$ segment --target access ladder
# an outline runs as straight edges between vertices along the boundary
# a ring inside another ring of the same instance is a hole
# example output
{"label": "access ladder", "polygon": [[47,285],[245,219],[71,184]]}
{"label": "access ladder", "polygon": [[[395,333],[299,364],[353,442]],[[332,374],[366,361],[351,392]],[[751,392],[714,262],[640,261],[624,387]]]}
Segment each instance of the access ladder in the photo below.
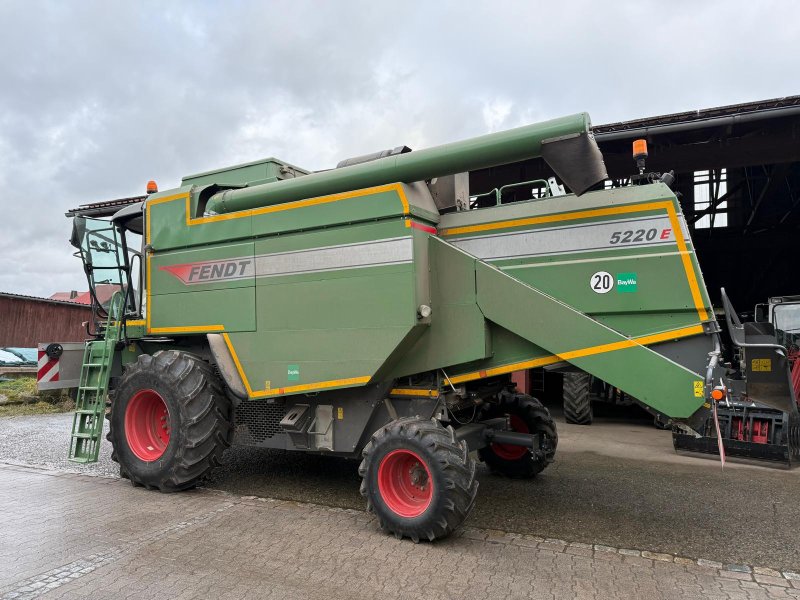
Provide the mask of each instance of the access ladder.
{"label": "access ladder", "polygon": [[111,298],[103,339],[88,340],[85,346],[73,423],[69,456],[69,460],[78,463],[97,463],[100,450],[110,375],[116,345],[120,337],[121,326],[120,322],[124,297],[119,293],[115,293]]}

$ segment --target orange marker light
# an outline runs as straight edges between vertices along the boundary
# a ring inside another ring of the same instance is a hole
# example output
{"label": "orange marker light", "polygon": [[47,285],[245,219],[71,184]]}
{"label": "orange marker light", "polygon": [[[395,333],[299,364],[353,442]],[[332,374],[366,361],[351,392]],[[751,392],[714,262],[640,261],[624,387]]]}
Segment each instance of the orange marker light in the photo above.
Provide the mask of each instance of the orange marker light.
{"label": "orange marker light", "polygon": [[638,139],[633,141],[633,159],[641,158],[645,158],[648,156],[647,143],[645,139]]}
{"label": "orange marker light", "polygon": [[158,187],[155,181],[151,180],[147,182],[146,191],[149,194],[157,193],[158,191]]}
{"label": "orange marker light", "polygon": [[711,396],[713,400],[718,401],[722,400],[725,396],[724,390],[719,388],[712,389]]}

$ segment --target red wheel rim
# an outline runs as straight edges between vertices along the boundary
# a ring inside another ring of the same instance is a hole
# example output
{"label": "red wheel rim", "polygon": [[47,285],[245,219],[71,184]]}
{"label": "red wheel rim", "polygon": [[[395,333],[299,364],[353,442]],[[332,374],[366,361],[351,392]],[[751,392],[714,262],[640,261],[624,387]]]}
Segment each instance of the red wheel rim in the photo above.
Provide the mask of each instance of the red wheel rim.
{"label": "red wheel rim", "polygon": [[166,449],[170,439],[170,426],[168,409],[162,397],[155,391],[151,389],[145,389],[137,392],[128,403],[125,414],[125,431],[126,439],[131,450],[138,458],[146,462],[152,462],[161,457]]}
{"label": "red wheel rim", "polygon": [[401,517],[413,518],[423,514],[432,501],[434,484],[428,467],[424,460],[412,451],[404,449],[397,449],[387,454],[380,463],[378,474],[378,486],[380,495],[388,508]]}
{"label": "red wheel rim", "polygon": [[[500,458],[506,460],[516,460],[522,458],[528,451],[527,447],[521,446],[495,443],[491,443],[491,450]],[[512,431],[522,433],[530,433],[529,428],[523,419],[517,415],[510,415],[509,421]]]}

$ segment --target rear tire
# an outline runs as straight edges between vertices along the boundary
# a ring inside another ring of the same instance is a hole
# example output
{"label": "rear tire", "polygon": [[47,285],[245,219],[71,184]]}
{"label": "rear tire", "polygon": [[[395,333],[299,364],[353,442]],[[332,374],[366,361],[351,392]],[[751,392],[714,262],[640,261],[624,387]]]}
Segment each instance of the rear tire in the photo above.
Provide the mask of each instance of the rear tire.
{"label": "rear tire", "polygon": [[447,536],[460,526],[472,510],[477,493],[478,483],[475,478],[476,464],[470,456],[466,443],[457,441],[452,428],[446,429],[436,421],[411,417],[394,420],[376,432],[363,450],[363,459],[359,467],[362,482],[360,491],[367,501],[367,510],[376,515],[382,530],[399,538],[408,537],[416,543],[421,539],[433,540]]}
{"label": "rear tire", "polygon": [[591,375],[583,372],[568,372],[563,374],[563,409],[565,420],[569,424],[590,425],[593,420],[593,411],[591,401]]}
{"label": "rear tire", "polygon": [[479,458],[495,473],[514,478],[532,478],[542,471],[553,461],[558,441],[558,437],[555,424],[549,412],[540,401],[530,396],[503,391],[498,398],[499,402],[486,405],[479,416],[479,420],[508,416],[513,431],[524,433],[538,433],[540,437],[540,448],[535,452],[528,448],[493,443],[479,450]]}
{"label": "rear tire", "polygon": [[136,363],[128,366],[111,398],[110,426],[107,438],[113,445],[112,459],[120,464],[120,475],[133,483],[164,492],[180,491],[196,486],[213,468],[220,464],[223,451],[230,446],[232,434],[231,405],[210,365],[196,356],[169,349],[151,355],[140,355]]}

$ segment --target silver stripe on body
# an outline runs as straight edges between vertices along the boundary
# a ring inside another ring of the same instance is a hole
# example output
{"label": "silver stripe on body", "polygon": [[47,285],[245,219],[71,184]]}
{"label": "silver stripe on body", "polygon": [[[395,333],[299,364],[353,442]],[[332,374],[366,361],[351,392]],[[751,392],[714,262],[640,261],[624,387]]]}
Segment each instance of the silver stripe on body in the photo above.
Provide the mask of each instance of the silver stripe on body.
{"label": "silver stripe on body", "polygon": [[329,271],[356,268],[386,266],[413,262],[413,237],[403,237],[390,239],[320,248],[315,248],[256,256],[256,277],[268,277]]}
{"label": "silver stripe on body", "polygon": [[[675,245],[675,236],[668,216],[656,216],[565,226],[479,236],[448,240],[454,245],[482,260],[497,260],[562,254],[610,249],[638,248],[662,245]],[[612,244],[615,237],[619,240]]]}

